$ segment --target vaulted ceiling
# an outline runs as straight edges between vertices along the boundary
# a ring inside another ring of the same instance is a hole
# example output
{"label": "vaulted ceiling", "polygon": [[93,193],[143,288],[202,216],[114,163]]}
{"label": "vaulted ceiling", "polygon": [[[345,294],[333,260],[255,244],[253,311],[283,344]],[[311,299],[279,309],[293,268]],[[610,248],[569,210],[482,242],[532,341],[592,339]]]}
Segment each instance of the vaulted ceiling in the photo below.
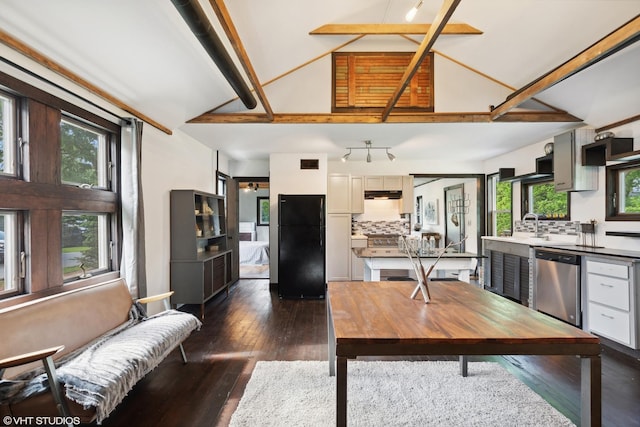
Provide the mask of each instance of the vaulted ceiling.
{"label": "vaulted ceiling", "polygon": [[[169,0],[121,0],[99,1],[73,0],[3,0],[0,16],[1,71],[11,67],[10,63],[30,65],[14,48],[36,54],[84,82],[167,133],[181,131],[237,160],[266,158],[273,152],[327,152],[332,160],[341,157],[345,148],[371,139],[375,145],[393,147],[397,158],[480,161],[553,136],[565,130],[585,124],[599,128],[640,115],[640,45],[639,0],[460,0],[447,19],[448,25],[466,23],[482,34],[439,34],[428,47],[435,52],[435,114],[401,119],[391,107],[387,117],[348,118],[331,115],[331,51],[415,51],[424,46],[424,34],[370,34],[389,24],[405,24],[404,15],[416,0],[325,0],[316,2],[296,0],[230,1],[200,0],[200,4],[249,87],[257,83],[258,107],[248,111]],[[555,68],[563,64],[573,66],[600,40],[612,41],[610,35],[621,28],[628,43],[624,49],[567,78]],[[514,117],[519,96],[535,98],[581,120],[576,121]],[[417,24],[438,23],[443,8],[458,1],[425,0],[412,23]],[[309,34],[326,24],[343,24],[350,34]],[[539,83],[541,91],[533,91],[529,85],[554,70],[558,73]],[[376,24],[354,29],[355,24]]]}

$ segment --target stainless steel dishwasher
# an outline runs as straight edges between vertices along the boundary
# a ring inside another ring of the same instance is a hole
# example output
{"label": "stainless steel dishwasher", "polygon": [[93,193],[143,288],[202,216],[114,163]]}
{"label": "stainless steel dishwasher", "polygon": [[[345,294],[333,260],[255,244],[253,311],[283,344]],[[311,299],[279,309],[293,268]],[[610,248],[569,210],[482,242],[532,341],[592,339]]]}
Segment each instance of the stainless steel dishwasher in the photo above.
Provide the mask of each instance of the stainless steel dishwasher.
{"label": "stainless steel dishwasher", "polygon": [[581,326],[580,282],[580,256],[572,253],[536,249],[535,253],[536,263],[535,267],[536,279],[535,306],[537,310],[579,327]]}

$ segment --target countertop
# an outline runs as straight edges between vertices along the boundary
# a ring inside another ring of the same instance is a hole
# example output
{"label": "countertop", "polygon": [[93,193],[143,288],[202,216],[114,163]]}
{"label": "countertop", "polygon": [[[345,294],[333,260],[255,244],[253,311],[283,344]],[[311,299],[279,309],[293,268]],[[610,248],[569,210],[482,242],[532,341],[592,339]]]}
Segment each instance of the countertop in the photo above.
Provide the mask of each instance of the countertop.
{"label": "countertop", "polygon": [[[407,258],[407,253],[396,248],[384,248],[379,247],[375,248],[351,248],[357,257],[362,258]],[[450,258],[480,258],[483,256],[473,253],[465,253],[447,252],[442,255],[441,259]],[[420,257],[426,259],[431,258],[435,259],[440,255],[440,251],[433,254],[420,254]]]}
{"label": "countertop", "polygon": [[640,251],[627,250],[615,248],[595,247],[576,245],[575,243],[559,240],[554,240],[552,236],[548,241],[542,238],[533,238],[524,236],[508,237],[483,236],[482,239],[494,240],[526,245],[534,247],[554,249],[575,253],[582,255],[592,255],[613,256],[637,259],[640,259]]}

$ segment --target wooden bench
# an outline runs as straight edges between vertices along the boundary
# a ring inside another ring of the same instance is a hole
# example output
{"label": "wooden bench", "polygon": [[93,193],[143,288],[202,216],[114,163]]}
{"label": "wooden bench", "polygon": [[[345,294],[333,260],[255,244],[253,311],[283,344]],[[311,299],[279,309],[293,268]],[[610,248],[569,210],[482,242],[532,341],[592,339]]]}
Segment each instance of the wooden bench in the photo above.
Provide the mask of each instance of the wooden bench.
{"label": "wooden bench", "polygon": [[[133,301],[123,279],[111,281],[58,294],[0,310],[0,415],[23,416],[52,416],[77,417],[84,423],[103,420],[141,378],[158,365],[170,352],[179,346],[185,363],[187,359],[181,344],[201,323],[194,315],[170,309],[168,301],[171,292],[156,296]],[[165,311],[152,316],[146,316],[141,304],[164,300]]]}

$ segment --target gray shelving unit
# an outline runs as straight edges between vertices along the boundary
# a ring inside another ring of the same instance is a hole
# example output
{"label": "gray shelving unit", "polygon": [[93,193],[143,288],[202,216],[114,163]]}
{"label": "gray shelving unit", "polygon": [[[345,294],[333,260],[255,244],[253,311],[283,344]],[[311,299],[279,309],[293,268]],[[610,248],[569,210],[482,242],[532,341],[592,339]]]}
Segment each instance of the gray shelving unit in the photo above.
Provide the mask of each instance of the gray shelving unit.
{"label": "gray shelving unit", "polygon": [[170,229],[171,245],[170,274],[171,289],[174,293],[170,302],[175,306],[183,304],[200,304],[201,308],[200,318],[204,318],[204,303],[223,290],[228,291],[231,278],[231,250],[227,248],[226,221],[224,197],[194,190],[172,190],[170,194]]}

